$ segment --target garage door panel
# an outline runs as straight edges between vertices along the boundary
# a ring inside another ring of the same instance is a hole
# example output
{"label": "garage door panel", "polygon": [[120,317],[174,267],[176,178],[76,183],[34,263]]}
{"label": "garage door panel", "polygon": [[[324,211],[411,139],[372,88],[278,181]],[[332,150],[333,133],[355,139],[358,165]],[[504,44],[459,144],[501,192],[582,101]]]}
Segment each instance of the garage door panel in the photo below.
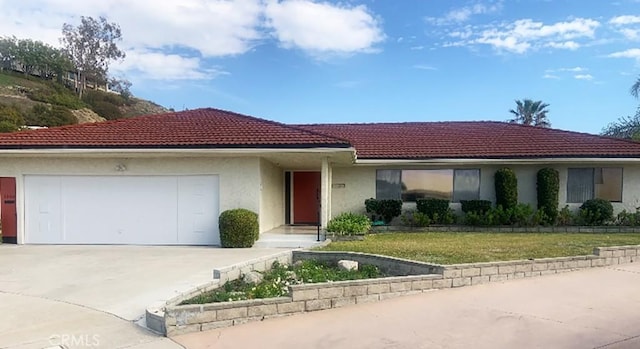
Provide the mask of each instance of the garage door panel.
{"label": "garage door panel", "polygon": [[[215,197],[207,194],[213,192],[217,192],[218,188],[218,177],[203,176],[178,177],[178,216],[179,244],[189,244],[220,245],[219,234],[212,235],[207,232],[214,231],[218,232],[218,218],[219,206],[217,194]],[[212,215],[211,212],[217,213]]]}
{"label": "garage door panel", "polygon": [[176,178],[172,177],[64,177],[62,183],[65,232],[66,240],[87,243],[145,244],[150,242],[172,244],[177,244],[176,189]]}
{"label": "garage door panel", "polygon": [[39,177],[25,179],[26,196],[34,199],[26,201],[26,210],[31,213],[31,219],[26,221],[26,229],[31,232],[26,239],[26,243],[55,243],[63,239],[61,226],[61,182],[59,177]]}
{"label": "garage door panel", "polygon": [[213,175],[202,176],[25,176],[25,197],[26,239],[27,243],[134,244],[171,245],[180,244],[203,245],[220,244],[217,223],[218,211],[218,177]]}

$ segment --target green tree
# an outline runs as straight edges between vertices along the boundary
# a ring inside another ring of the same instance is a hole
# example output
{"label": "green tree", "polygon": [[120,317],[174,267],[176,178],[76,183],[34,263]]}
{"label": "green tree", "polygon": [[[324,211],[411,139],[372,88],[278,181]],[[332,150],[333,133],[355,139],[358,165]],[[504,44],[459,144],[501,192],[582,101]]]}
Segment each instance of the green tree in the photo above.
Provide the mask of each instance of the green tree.
{"label": "green tree", "polygon": [[9,70],[20,67],[25,75],[37,75],[44,79],[50,79],[56,76],[59,78],[68,71],[73,69],[73,64],[65,53],[61,50],[39,41],[28,39],[21,40],[14,37],[2,37],[0,40],[0,69],[5,69]]}
{"label": "green tree", "polygon": [[132,96],[132,94],[130,90],[132,83],[125,79],[121,79],[113,78],[109,80],[110,89],[115,92],[119,93],[125,100],[129,100]]}
{"label": "green tree", "polygon": [[0,37],[0,70],[11,70],[14,62],[17,48],[17,39],[14,37]]}
{"label": "green tree", "polygon": [[530,99],[515,100],[517,107],[508,111],[515,116],[514,118],[509,120],[510,122],[541,127],[550,127],[551,125],[547,117],[549,104],[544,103],[541,101],[534,101]]}
{"label": "green tree", "polygon": [[612,137],[629,139],[640,140],[640,106],[634,116],[621,117],[616,121],[609,124],[601,131],[601,135]]}
{"label": "green tree", "polygon": [[122,40],[121,30],[118,24],[114,23],[109,23],[105,17],[101,17],[97,20],[91,17],[87,17],[81,16],[81,24],[76,27],[68,23],[64,24],[62,30],[63,37],[61,39],[67,53],[76,67],[79,77],[80,82],[77,91],[80,98],[87,86],[87,80],[97,83],[102,82],[106,83],[108,74],[109,65],[111,61],[124,59],[125,53],[119,49],[116,43]]}

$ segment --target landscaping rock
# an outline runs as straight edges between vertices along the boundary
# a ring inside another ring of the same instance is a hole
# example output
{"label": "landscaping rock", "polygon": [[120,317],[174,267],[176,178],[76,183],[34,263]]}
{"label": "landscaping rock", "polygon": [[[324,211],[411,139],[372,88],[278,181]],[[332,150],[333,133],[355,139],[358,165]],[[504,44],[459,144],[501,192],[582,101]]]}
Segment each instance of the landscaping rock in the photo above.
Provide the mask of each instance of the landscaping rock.
{"label": "landscaping rock", "polygon": [[262,282],[264,278],[263,274],[260,273],[255,271],[251,271],[243,275],[242,281],[246,283],[258,284],[258,283]]}
{"label": "landscaping rock", "polygon": [[338,261],[338,266],[340,269],[349,271],[350,270],[358,270],[358,263],[357,261],[347,260],[342,260]]}

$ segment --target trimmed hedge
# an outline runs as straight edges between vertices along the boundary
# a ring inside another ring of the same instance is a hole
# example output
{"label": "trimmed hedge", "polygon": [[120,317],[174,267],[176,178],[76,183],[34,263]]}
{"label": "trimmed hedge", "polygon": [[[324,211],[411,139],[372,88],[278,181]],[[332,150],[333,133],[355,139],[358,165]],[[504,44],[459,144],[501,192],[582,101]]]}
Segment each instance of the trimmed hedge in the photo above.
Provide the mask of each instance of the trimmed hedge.
{"label": "trimmed hedge", "polygon": [[461,206],[461,210],[465,213],[473,212],[482,214],[488,212],[492,207],[492,202],[488,200],[460,200]]}
{"label": "trimmed hedge", "polygon": [[581,216],[585,224],[592,225],[602,225],[605,223],[613,220],[613,208],[612,204],[608,201],[603,199],[592,199],[584,202],[580,209]]}
{"label": "trimmed hedge", "polygon": [[509,168],[503,168],[495,172],[494,181],[496,200],[496,206],[502,206],[503,209],[513,209],[518,203],[518,199],[517,178],[515,172]]}
{"label": "trimmed hedge", "polygon": [[559,174],[557,170],[550,168],[543,168],[537,172],[537,208],[544,212],[547,223],[551,224],[555,223],[558,218],[559,210],[558,212],[559,198]]}
{"label": "trimmed hedge", "polygon": [[372,215],[372,220],[375,221],[380,217],[385,223],[385,224],[389,224],[394,218],[399,216],[402,212],[402,200],[396,199],[384,199],[380,200],[372,198],[365,200],[365,204],[366,212]]}
{"label": "trimmed hedge", "polygon": [[221,213],[219,219],[219,227],[221,243],[222,247],[229,248],[245,248],[252,247],[259,236],[259,228],[258,215],[250,210],[244,209],[231,209]]}
{"label": "trimmed hedge", "polygon": [[431,223],[436,224],[451,224],[455,222],[455,216],[449,206],[450,202],[444,199],[426,198],[428,199],[418,199],[416,202],[416,207],[417,211],[423,214],[428,218]]}

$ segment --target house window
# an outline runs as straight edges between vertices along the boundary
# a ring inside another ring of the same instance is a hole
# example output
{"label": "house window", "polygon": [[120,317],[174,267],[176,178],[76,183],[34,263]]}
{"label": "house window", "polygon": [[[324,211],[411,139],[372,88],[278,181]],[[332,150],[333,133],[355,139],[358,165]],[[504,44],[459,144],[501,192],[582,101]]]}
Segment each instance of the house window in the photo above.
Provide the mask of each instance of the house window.
{"label": "house window", "polygon": [[614,202],[622,202],[622,186],[623,168],[568,168],[567,191],[567,202],[572,203],[581,203],[594,198],[598,198]]}
{"label": "house window", "polygon": [[378,199],[401,199],[406,202],[412,202],[422,198],[435,198],[451,200],[455,201],[475,199],[479,199],[480,177],[480,169],[440,169],[438,170],[377,170],[376,193]]}
{"label": "house window", "polygon": [[401,180],[401,171],[397,170],[378,170],[376,176],[376,198],[381,199],[400,199],[402,191]]}

